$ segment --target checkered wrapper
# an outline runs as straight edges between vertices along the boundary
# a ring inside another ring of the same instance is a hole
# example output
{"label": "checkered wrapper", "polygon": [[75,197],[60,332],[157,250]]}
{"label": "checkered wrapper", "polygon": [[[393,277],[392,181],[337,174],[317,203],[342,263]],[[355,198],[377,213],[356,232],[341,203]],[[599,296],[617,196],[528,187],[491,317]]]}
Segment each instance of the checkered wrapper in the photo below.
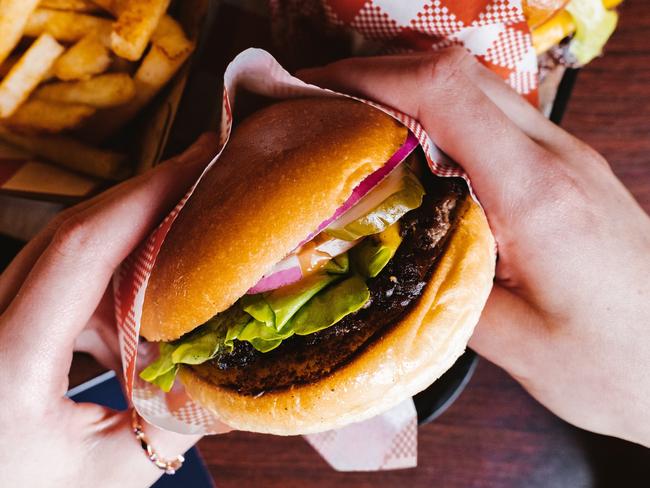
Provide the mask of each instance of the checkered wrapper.
{"label": "checkered wrapper", "polygon": [[[115,309],[127,395],[141,416],[151,423],[161,428],[185,434],[207,434],[222,433],[230,429],[213,414],[192,401],[178,381],[168,394],[140,379],[138,373],[155,358],[157,351],[155,344],[139,342],[139,332],[145,291],[157,255],[174,220],[192,194],[199,181],[212,166],[219,163],[219,157],[229,138],[233,122],[232,109],[237,92],[241,89],[274,99],[310,96],[346,96],[302,82],[293,77],[267,52],[259,49],[248,49],[236,57],[227,68],[224,77],[224,84],[220,150],[185,196],[145,241],[122,264],[113,277]],[[412,401],[408,400],[380,417],[329,433],[308,436],[308,440],[335,468],[343,470],[369,470],[411,467],[416,464],[417,442],[417,429],[416,414]],[[460,167],[443,158],[416,120],[392,110],[372,104],[402,122],[418,140],[425,153],[430,169],[439,176],[455,176],[468,179]],[[373,439],[373,449],[360,449],[356,446],[360,439]]]}
{"label": "checkered wrapper", "polygon": [[352,55],[379,54],[435,50],[454,45],[463,46],[482,63],[498,74],[513,88],[532,102],[537,102],[538,66],[529,28],[522,10],[521,0],[270,0],[275,39],[284,49],[293,52],[297,57],[308,58],[298,51],[314,36],[314,31],[339,39],[351,34]]}

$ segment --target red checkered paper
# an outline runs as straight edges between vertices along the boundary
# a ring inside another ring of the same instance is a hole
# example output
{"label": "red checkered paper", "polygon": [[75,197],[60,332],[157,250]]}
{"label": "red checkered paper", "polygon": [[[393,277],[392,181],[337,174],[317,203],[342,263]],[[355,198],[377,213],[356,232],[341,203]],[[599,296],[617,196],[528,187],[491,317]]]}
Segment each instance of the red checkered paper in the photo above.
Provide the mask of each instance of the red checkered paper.
{"label": "red checkered paper", "polygon": [[305,436],[306,439],[336,471],[367,471],[411,468],[417,466],[417,414],[413,401],[408,399],[383,414],[362,422],[357,423],[335,430]]}
{"label": "red checkered paper", "polygon": [[529,28],[521,7],[521,0],[271,0],[271,11],[278,20],[288,25],[298,24],[301,17],[324,19],[327,24],[324,28],[331,31],[342,30],[358,34],[355,40],[355,54],[401,53],[434,50],[453,45],[463,46],[485,65],[498,74],[512,87],[534,103],[536,99],[538,66]]}
{"label": "red checkered paper", "polygon": [[[227,68],[224,77],[223,106],[221,128],[221,149],[183,199],[150,236],[120,267],[114,277],[115,306],[125,382],[129,398],[141,416],[158,427],[185,434],[214,434],[230,430],[217,417],[191,400],[178,380],[170,392],[166,393],[139,378],[138,374],[157,354],[155,344],[139,343],[139,331],[143,303],[148,281],[158,253],[171,226],[203,175],[218,163],[221,152],[228,141],[233,123],[232,109],[237,93],[241,89],[274,99],[313,96],[341,97],[346,96],[305,83],[293,77],[267,52],[259,49],[248,49],[236,57]],[[391,469],[415,466],[417,449],[416,415],[410,398],[406,403],[383,415],[354,426],[352,431],[356,437],[361,432],[377,438],[377,432],[384,432],[375,442],[375,453],[370,460],[351,445],[346,429],[325,435],[309,436],[311,444],[324,447],[321,453],[335,467],[346,470],[363,469]],[[389,109],[361,100],[389,114],[411,129],[424,150],[432,172],[440,176],[454,176],[467,178],[461,168],[443,157],[420,126],[414,119]],[[336,460],[346,457],[344,465]]]}

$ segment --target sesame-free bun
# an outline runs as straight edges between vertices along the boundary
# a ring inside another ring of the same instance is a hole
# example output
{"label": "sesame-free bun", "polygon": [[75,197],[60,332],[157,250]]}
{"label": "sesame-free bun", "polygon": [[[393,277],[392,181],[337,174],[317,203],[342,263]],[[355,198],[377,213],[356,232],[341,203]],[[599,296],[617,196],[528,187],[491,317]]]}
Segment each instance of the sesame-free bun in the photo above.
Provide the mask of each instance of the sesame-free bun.
{"label": "sesame-free bun", "polygon": [[179,374],[187,392],[193,400],[211,411],[221,420],[235,429],[282,435],[306,434],[333,429],[370,418],[389,409],[427,387],[448,369],[464,351],[491,289],[495,270],[495,243],[482,209],[468,197],[464,204],[457,224],[431,278],[417,302],[390,330],[364,348],[354,359],[328,376],[315,382],[282,390],[267,392],[260,396],[249,396],[206,382],[187,367],[181,367]]}
{"label": "sesame-free bun", "polygon": [[[406,139],[407,129],[382,112],[356,101],[338,98],[309,98],[276,103],[251,116],[236,128],[222,156],[202,180],[173,225],[156,260],[145,295],[140,333],[149,340],[173,340],[197,327],[219,312],[227,309],[336,210],[366,176],[381,167]],[[399,320],[361,350],[348,363],[318,381],[251,397],[203,380],[188,367],[180,366],[179,377],[190,397],[235,429],[286,435],[312,433],[336,428],[377,415],[427,387],[451,366],[463,352],[490,292],[495,268],[494,241],[482,209],[468,196],[459,207],[455,226],[422,294]]]}
{"label": "sesame-free bun", "polygon": [[407,129],[388,115],[363,103],[338,97],[293,99],[276,103],[252,115],[235,128],[221,157],[203,178],[172,226],[157,257],[145,294],[141,322],[140,334],[150,341],[167,341],[175,339],[199,326],[217,313],[227,309],[335,211],[350,195],[354,187],[370,174],[381,167],[406,140]]}

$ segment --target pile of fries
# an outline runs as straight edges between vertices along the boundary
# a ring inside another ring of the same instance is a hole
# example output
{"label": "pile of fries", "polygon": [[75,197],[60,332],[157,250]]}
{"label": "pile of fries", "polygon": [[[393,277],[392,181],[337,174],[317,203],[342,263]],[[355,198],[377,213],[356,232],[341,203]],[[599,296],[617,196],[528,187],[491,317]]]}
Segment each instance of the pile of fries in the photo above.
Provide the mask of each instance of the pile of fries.
{"label": "pile of fries", "polygon": [[106,142],[132,119],[165,86],[195,48],[177,21],[167,14],[170,0],[0,0],[0,139],[69,168],[106,179],[121,179],[127,174],[126,155],[107,149]]}

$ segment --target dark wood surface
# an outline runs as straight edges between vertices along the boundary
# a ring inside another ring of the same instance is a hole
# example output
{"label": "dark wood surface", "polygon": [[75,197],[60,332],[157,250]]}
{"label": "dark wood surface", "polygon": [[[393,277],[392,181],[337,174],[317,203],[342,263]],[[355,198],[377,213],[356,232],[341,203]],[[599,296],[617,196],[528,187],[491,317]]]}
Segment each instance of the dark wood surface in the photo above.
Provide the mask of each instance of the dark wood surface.
{"label": "dark wood surface", "polygon": [[[650,486],[650,451],[622,441],[583,432],[564,423],[541,406],[504,372],[485,361],[481,361],[474,377],[465,391],[449,410],[432,424],[422,427],[419,433],[419,466],[414,469],[393,472],[345,474],[335,472],[300,438],[284,438],[241,433],[235,433],[202,439],[199,446],[218,487],[410,487],[645,487]],[[650,212],[650,39],[650,3],[646,0],[627,0],[621,10],[621,24],[607,48],[606,57],[596,60],[580,73],[563,125],[602,153],[646,210]],[[87,358],[77,357],[73,383],[90,376],[96,370]]]}
{"label": "dark wood surface", "polygon": [[645,209],[650,213],[650,3],[646,0],[626,0],[620,8],[620,25],[607,46],[605,57],[596,60],[580,72],[562,126],[591,145],[607,158],[615,171]]}

